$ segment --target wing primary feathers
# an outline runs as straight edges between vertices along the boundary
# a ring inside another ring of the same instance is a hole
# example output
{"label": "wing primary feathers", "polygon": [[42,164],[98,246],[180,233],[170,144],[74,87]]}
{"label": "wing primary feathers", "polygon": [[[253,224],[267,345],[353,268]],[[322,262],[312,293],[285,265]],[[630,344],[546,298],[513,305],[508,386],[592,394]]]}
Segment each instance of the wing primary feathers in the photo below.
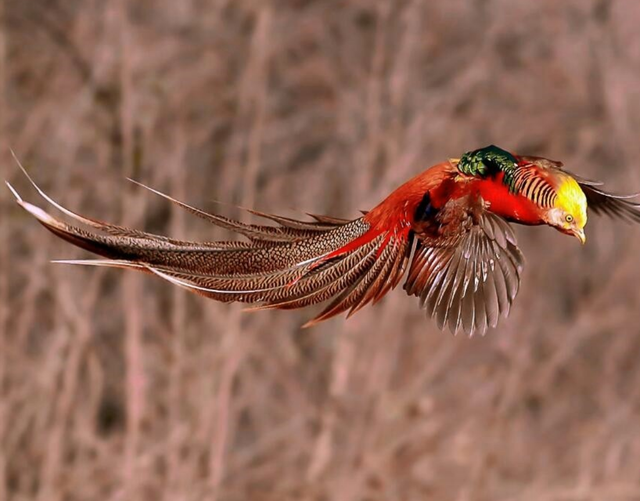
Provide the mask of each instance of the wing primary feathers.
{"label": "wing primary feathers", "polygon": [[[415,231],[419,246],[414,253],[405,285],[408,294],[417,295],[428,316],[432,317],[440,329],[447,327],[454,334],[461,330],[470,336],[483,333],[497,325],[501,314],[506,317],[519,288],[520,275],[524,264],[523,256],[517,247],[515,235],[510,225],[500,217],[485,210],[481,202],[477,206],[468,201],[446,204],[436,216],[437,226]],[[448,237],[437,236],[443,233]],[[436,230],[436,237],[431,233]]]}
{"label": "wing primary feathers", "polygon": [[628,222],[640,222],[640,203],[631,201],[631,199],[638,197],[638,194],[630,195],[616,195],[605,192],[596,185],[580,183],[581,187],[587,199],[588,206],[595,214],[603,214],[613,218],[618,218]]}

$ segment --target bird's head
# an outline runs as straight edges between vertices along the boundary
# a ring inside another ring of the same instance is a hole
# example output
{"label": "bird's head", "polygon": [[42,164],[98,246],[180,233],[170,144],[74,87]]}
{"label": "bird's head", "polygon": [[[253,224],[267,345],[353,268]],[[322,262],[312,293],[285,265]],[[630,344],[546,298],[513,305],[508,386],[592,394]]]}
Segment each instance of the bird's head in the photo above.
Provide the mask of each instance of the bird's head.
{"label": "bird's head", "polygon": [[553,207],[548,211],[547,218],[547,223],[564,233],[576,237],[584,244],[586,240],[584,229],[587,221],[587,202],[586,197],[580,186],[576,180],[568,174],[563,173],[559,176],[557,188],[557,196]]}

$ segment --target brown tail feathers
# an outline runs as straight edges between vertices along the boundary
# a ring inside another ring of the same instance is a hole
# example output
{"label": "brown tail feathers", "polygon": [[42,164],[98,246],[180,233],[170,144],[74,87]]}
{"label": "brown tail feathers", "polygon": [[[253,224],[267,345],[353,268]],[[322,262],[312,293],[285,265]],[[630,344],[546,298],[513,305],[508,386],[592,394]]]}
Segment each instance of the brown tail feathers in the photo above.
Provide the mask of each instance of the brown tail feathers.
{"label": "brown tail feathers", "polygon": [[177,240],[100,221],[80,215],[61,206],[44,193],[27,175],[33,186],[48,203],[72,220],[70,224],[23,200],[15,189],[7,183],[18,204],[34,217],[46,228],[58,237],[107,259],[71,261],[58,261],[64,263],[116,267],[150,272],[174,284],[215,300],[229,302],[259,303],[255,309],[293,309],[332,300],[318,316],[305,325],[310,325],[348,310],[353,313],[369,302],[378,300],[390,289],[397,285],[404,271],[411,249],[411,239],[394,239],[386,232],[373,229],[364,217],[348,220],[312,215],[313,221],[302,221],[254,211],[249,212],[276,225],[247,224],[221,216],[207,213],[138,183],[182,208],[218,226],[242,235],[247,241],[197,242]]}

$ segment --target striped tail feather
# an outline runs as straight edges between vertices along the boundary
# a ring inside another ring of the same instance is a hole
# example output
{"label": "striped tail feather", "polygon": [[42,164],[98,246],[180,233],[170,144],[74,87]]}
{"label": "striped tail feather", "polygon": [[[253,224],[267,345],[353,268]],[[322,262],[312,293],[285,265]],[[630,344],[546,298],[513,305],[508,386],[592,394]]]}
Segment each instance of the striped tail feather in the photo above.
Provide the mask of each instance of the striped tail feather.
{"label": "striped tail feather", "polygon": [[293,309],[331,301],[323,311],[306,325],[311,325],[348,310],[351,315],[370,302],[378,301],[386,292],[397,285],[405,269],[411,250],[411,239],[407,232],[401,235],[373,228],[365,216],[351,220],[312,215],[313,221],[303,221],[250,210],[252,214],[276,225],[249,224],[200,210],[160,192],[137,183],[193,214],[213,224],[244,236],[248,241],[193,242],[180,240],[132,229],[86,217],[65,208],[46,195],[27,175],[30,182],[45,200],[72,220],[73,225],[53,216],[41,208],[23,200],[14,188],[7,183],[18,204],[33,216],[46,228],[60,238],[106,259],[70,261],[58,261],[64,263],[115,267],[148,272],[195,293],[222,302],[258,303],[253,309]]}
{"label": "striped tail feather", "polygon": [[337,296],[322,313],[305,325],[310,326],[348,310],[348,318],[370,302],[379,300],[390,288],[394,286],[402,275],[403,269],[402,263],[407,263],[404,258],[408,259],[410,246],[408,242],[386,244],[379,257],[370,264],[367,269]]}

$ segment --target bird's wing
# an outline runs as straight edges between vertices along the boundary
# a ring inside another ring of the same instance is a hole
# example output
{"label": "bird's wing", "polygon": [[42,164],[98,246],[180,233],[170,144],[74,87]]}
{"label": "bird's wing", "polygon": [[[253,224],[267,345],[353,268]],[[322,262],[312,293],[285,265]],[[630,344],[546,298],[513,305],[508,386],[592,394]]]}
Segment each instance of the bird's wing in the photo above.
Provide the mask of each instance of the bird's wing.
{"label": "bird's wing", "polygon": [[609,193],[600,188],[601,183],[582,180],[578,178],[578,181],[587,199],[588,208],[592,210],[596,214],[601,214],[631,222],[640,222],[640,203],[630,200],[636,198],[637,194],[625,196],[626,195],[617,195]]}
{"label": "bird's wing", "polygon": [[506,317],[519,288],[520,278],[524,263],[524,258],[517,245],[515,236],[509,224],[502,218],[486,210],[481,200],[472,203],[466,198],[449,202],[436,214],[434,219],[421,227],[419,222],[414,231],[418,243],[411,262],[405,287],[408,294],[419,296],[421,304],[442,330],[446,325],[454,333],[463,330],[469,335],[485,333],[487,328],[496,326],[501,315]]}

